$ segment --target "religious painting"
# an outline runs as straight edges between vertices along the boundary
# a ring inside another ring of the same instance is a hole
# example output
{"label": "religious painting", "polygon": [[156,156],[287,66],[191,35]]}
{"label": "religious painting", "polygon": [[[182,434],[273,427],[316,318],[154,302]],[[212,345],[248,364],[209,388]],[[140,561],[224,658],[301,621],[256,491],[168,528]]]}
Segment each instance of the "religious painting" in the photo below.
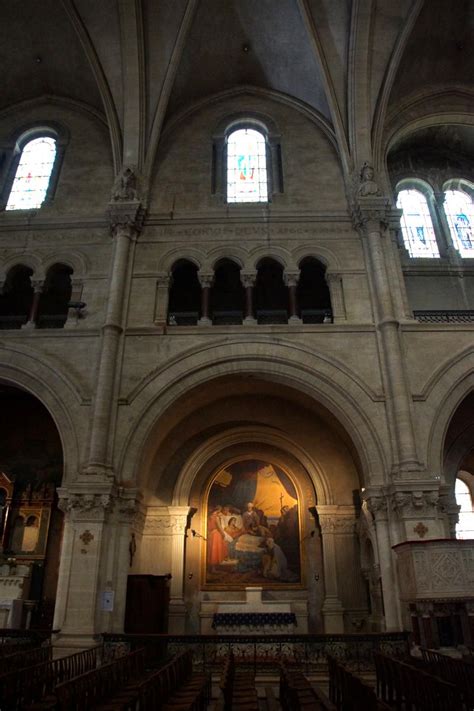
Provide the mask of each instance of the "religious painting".
{"label": "religious painting", "polygon": [[294,587],[302,584],[301,574],[300,529],[298,495],[290,475],[273,463],[255,459],[241,459],[218,471],[212,482],[208,493],[205,568],[205,587],[243,588],[253,585],[268,587]]}

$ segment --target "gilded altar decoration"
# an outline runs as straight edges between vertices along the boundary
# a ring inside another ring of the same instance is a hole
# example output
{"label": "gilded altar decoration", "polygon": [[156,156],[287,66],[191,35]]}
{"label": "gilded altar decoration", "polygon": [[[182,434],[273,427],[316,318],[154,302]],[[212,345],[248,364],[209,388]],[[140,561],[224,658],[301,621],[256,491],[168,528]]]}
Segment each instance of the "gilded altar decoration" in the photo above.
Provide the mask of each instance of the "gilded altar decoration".
{"label": "gilded altar decoration", "polygon": [[301,566],[299,509],[298,494],[290,476],[278,466],[269,462],[255,459],[244,459],[233,463],[218,471],[211,484],[208,495],[205,564],[205,584],[210,587],[244,588],[252,584],[270,587],[291,587],[301,584]]}

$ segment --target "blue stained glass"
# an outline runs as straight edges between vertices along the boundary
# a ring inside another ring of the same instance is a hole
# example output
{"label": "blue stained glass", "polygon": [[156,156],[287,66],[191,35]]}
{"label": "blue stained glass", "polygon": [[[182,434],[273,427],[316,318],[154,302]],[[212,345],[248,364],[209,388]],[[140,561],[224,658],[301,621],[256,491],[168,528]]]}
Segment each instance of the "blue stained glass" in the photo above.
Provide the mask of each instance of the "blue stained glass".
{"label": "blue stained glass", "polygon": [[474,209],[472,201],[468,194],[460,190],[446,190],[445,197],[444,207],[450,230],[454,246],[460,252],[461,256],[474,258],[474,243],[473,236],[474,214]]}

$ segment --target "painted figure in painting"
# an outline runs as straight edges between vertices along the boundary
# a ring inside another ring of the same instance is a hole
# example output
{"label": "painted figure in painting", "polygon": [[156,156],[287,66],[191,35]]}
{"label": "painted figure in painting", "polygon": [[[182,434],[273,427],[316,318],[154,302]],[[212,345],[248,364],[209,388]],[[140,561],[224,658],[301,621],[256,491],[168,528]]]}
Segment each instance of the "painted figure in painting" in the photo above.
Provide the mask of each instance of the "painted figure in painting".
{"label": "painted figure in painting", "polygon": [[297,492],[289,476],[279,466],[258,460],[249,459],[237,462],[218,472],[210,488],[208,499],[206,572],[206,583],[210,585],[245,586],[252,584],[288,585],[301,583],[300,543],[298,501]]}

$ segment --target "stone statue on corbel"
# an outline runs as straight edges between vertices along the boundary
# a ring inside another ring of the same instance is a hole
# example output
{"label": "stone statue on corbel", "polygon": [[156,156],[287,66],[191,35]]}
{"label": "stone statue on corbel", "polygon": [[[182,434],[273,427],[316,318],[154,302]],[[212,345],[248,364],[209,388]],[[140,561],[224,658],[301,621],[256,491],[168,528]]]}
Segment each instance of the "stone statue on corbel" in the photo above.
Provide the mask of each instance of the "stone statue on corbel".
{"label": "stone statue on corbel", "polygon": [[371,163],[367,161],[362,166],[359,175],[359,184],[357,193],[360,197],[379,196],[383,195],[375,179],[375,171]]}
{"label": "stone statue on corbel", "polygon": [[116,177],[112,191],[111,199],[115,202],[121,202],[140,201],[140,181],[138,172],[135,166],[123,166],[122,170]]}

